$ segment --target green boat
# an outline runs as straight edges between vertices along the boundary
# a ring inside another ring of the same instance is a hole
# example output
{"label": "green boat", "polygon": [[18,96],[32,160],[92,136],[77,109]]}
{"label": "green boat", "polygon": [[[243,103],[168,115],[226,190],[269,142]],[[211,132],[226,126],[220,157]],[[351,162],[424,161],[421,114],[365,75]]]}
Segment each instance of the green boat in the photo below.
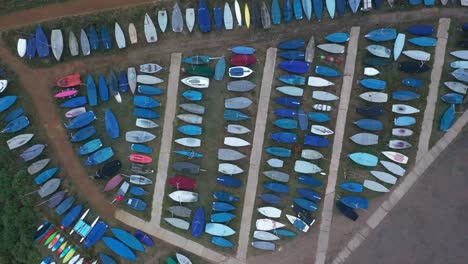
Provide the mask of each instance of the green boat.
{"label": "green boat", "polygon": [[201,76],[208,77],[210,78],[214,76],[215,72],[213,68],[205,66],[187,66],[181,69],[183,71],[191,75]]}
{"label": "green boat", "polygon": [[166,260],[166,264],[177,264],[178,262],[171,257],[168,257]]}
{"label": "green boat", "polygon": [[391,60],[387,58],[383,58],[372,56],[366,56],[364,59],[364,64],[374,67],[381,67],[386,66],[392,64],[392,60]]}

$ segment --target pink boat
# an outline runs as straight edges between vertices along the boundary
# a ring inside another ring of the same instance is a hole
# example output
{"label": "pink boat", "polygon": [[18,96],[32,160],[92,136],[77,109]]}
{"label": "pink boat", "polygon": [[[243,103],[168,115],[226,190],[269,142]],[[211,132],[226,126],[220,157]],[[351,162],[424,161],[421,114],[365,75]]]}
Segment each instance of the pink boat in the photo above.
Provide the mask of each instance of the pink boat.
{"label": "pink boat", "polygon": [[69,118],[73,118],[77,116],[86,112],[86,108],[84,107],[80,107],[72,109],[65,113],[65,117]]}
{"label": "pink boat", "polygon": [[53,97],[61,99],[73,97],[77,95],[78,94],[78,90],[74,89],[67,89],[69,90],[65,90],[54,95],[56,96]]}

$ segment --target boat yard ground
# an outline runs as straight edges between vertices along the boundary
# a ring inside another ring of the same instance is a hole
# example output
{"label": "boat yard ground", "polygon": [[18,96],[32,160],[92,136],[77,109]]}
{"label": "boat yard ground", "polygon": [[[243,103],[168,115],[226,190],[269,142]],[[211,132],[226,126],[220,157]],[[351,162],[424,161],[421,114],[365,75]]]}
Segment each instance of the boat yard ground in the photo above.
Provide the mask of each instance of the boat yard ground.
{"label": "boat yard ground", "polygon": [[[38,69],[33,71],[13,57],[6,49],[0,47],[0,53],[6,62],[12,66],[19,74],[24,86],[35,102],[40,120],[49,137],[52,147],[56,152],[60,151],[58,158],[66,170],[68,176],[72,178],[73,182],[92,205],[100,214],[110,216],[114,215],[114,207],[102,203],[103,197],[99,190],[87,180],[83,180],[87,175],[76,156],[68,141],[64,136],[66,132],[63,128],[61,119],[55,108],[50,87],[57,77],[78,69],[83,68],[113,64],[123,60],[129,60],[133,62],[144,61],[150,56],[160,57],[171,52],[178,52],[186,50],[185,54],[191,53],[195,50],[205,49],[212,38],[216,38],[219,46],[214,45],[209,48],[229,47],[238,44],[246,44],[241,38],[249,35],[249,42],[256,43],[258,40],[268,45],[279,40],[286,40],[290,35],[280,33],[282,29],[278,28],[273,30],[281,34],[269,43],[270,36],[264,32],[259,33],[254,38],[253,33],[247,34],[243,31],[235,31],[213,37],[213,33],[209,38],[198,36],[196,43],[184,43],[178,46],[173,44],[180,43],[180,38],[166,39],[161,43],[161,47],[169,47],[169,52],[146,48],[139,52],[134,49],[124,55],[116,54],[109,56],[92,56],[85,61],[74,61],[57,64],[48,69]],[[302,236],[285,245],[277,252],[256,257],[251,260],[257,263],[276,262],[283,258],[291,261],[295,259],[300,262],[315,260],[311,245],[315,245],[315,240],[318,233],[311,233],[306,236]],[[377,21],[382,21],[388,24],[392,17],[396,20],[401,20],[403,15],[416,21],[421,18],[426,19],[428,15],[439,17],[461,15],[460,11],[455,9],[446,9],[434,10],[424,9],[423,11],[386,14],[387,19],[379,16],[348,17],[347,24],[353,21],[357,24],[370,23]],[[340,249],[340,242],[347,242],[347,238],[352,234],[349,222],[341,221],[333,224],[332,230],[342,230],[338,238],[333,233],[327,260],[331,261]],[[343,27],[337,21],[331,22],[326,32],[332,32]],[[376,231],[369,236],[370,241],[379,241],[374,236],[382,236],[383,231]],[[377,244],[365,242],[359,250],[372,245]],[[383,223],[383,228],[387,227],[388,218]],[[374,259],[375,255],[368,255],[369,260]],[[395,214],[398,214],[398,207],[404,205],[397,205]],[[415,189],[408,194],[418,190],[419,182]],[[409,196],[405,196],[402,201],[403,204]],[[433,179],[437,183],[444,186],[445,182],[441,183]],[[446,189],[455,187],[447,184]],[[313,24],[313,29],[317,29],[317,24]],[[292,35],[300,30],[296,28]],[[388,247],[388,243],[382,246],[382,248]],[[383,199],[376,199],[377,204]],[[408,222],[415,220],[409,217]],[[390,245],[399,244],[403,244],[394,242]],[[392,223],[391,227],[398,228]],[[388,215],[392,218],[393,212]],[[366,31],[361,29],[361,34]],[[421,182],[426,180],[426,175]],[[415,205],[423,206],[415,202]],[[422,211],[421,216],[426,214]],[[235,41],[230,40],[237,37]]]}

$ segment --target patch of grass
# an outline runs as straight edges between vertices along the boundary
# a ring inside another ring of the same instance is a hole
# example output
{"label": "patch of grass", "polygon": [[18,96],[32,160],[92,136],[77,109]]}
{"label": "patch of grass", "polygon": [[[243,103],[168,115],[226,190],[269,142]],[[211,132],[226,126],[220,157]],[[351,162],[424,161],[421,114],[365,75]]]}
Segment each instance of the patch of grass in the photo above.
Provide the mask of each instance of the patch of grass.
{"label": "patch of grass", "polygon": [[37,7],[42,7],[51,4],[59,3],[67,1],[68,0],[36,0],[32,1],[10,0],[5,0],[3,1],[2,2],[2,8],[0,11],[0,15],[7,15],[21,10],[30,9]]}

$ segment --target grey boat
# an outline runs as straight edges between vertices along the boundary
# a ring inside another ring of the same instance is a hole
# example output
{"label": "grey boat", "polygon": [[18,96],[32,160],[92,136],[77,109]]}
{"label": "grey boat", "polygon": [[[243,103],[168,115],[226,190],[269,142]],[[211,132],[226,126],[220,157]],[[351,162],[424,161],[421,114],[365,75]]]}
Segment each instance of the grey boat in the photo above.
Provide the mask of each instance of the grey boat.
{"label": "grey boat", "polygon": [[40,160],[36,162],[35,162],[28,167],[27,170],[30,175],[32,175],[40,171],[46,167],[49,163],[51,159],[47,158],[45,159]]}
{"label": "grey boat", "polygon": [[189,162],[176,162],[173,164],[173,168],[177,171],[185,173],[195,174],[199,174],[201,170],[199,165]]}
{"label": "grey boat", "polygon": [[142,164],[134,163],[132,163],[131,167],[131,171],[140,174],[149,174],[154,173],[154,170],[150,167],[146,165]]}
{"label": "grey boat", "polygon": [[235,150],[222,148],[223,149],[218,149],[218,158],[219,160],[228,161],[234,161],[239,160],[247,156],[240,152]]}
{"label": "grey boat", "polygon": [[235,97],[233,98],[225,99],[225,108],[230,109],[243,109],[248,107],[252,104],[252,100],[248,99],[250,98],[242,97]]}
{"label": "grey boat", "polygon": [[263,29],[267,29],[271,28],[271,19],[270,15],[269,10],[265,1],[262,2],[261,11],[261,18]]}
{"label": "grey boat", "polygon": [[69,48],[71,56],[75,56],[79,55],[79,50],[78,41],[76,36],[73,31],[70,31],[69,34],[69,38],[68,40],[69,44]]}
{"label": "grey boat", "polygon": [[32,160],[39,156],[43,151],[47,145],[45,144],[38,144],[34,145],[25,150],[20,156],[25,162]]}
{"label": "grey boat", "polygon": [[389,171],[396,175],[400,176],[404,176],[404,175],[406,171],[404,168],[397,164],[392,162],[384,161],[381,160],[380,162],[382,166],[386,168]]}
{"label": "grey boat", "polygon": [[359,133],[350,137],[351,140],[357,144],[366,146],[379,144],[378,143],[379,136],[375,134],[369,133]]}
{"label": "grey boat", "polygon": [[290,177],[289,174],[283,172],[277,171],[263,171],[262,174],[271,179],[276,181],[283,182],[288,182]]}
{"label": "grey boat", "polygon": [[191,209],[187,207],[183,206],[172,206],[168,208],[168,211],[172,213],[172,214],[176,216],[181,217],[187,218],[191,216]]}
{"label": "grey boat", "polygon": [[179,33],[183,31],[184,22],[181,10],[178,3],[175,3],[175,4],[172,11],[172,20],[171,18],[172,28],[173,32]]}
{"label": "grey boat", "polygon": [[55,208],[63,199],[65,195],[65,191],[58,191],[60,192],[56,192],[47,202],[48,207],[51,208]]}
{"label": "grey boat", "polygon": [[256,88],[256,84],[250,81],[246,80],[240,80],[236,81],[232,81],[227,84],[227,87],[228,91],[237,92],[247,92],[252,90]]}
{"label": "grey boat", "polygon": [[81,29],[80,38],[81,49],[84,56],[86,56],[90,55],[91,51],[90,50],[90,45],[88,37],[84,29]]}
{"label": "grey boat", "polygon": [[258,249],[264,250],[268,250],[271,251],[275,250],[276,246],[274,243],[266,241],[254,241],[253,243],[252,241],[252,246]]}
{"label": "grey boat", "polygon": [[38,191],[39,196],[42,198],[43,198],[51,194],[57,190],[59,188],[61,181],[59,178],[53,178],[45,183]]}
{"label": "grey boat", "polygon": [[194,114],[204,114],[205,112],[205,107],[201,105],[192,103],[186,103],[184,104],[180,104],[179,107],[186,111],[187,111]]}
{"label": "grey boat", "polygon": [[156,138],[156,136],[146,131],[134,130],[136,131],[130,131],[126,132],[125,138],[127,142],[134,143],[142,143],[150,141]]}
{"label": "grey boat", "polygon": [[313,35],[312,35],[309,40],[308,44],[305,51],[305,56],[304,60],[309,63],[312,64],[315,54],[315,39]]}

